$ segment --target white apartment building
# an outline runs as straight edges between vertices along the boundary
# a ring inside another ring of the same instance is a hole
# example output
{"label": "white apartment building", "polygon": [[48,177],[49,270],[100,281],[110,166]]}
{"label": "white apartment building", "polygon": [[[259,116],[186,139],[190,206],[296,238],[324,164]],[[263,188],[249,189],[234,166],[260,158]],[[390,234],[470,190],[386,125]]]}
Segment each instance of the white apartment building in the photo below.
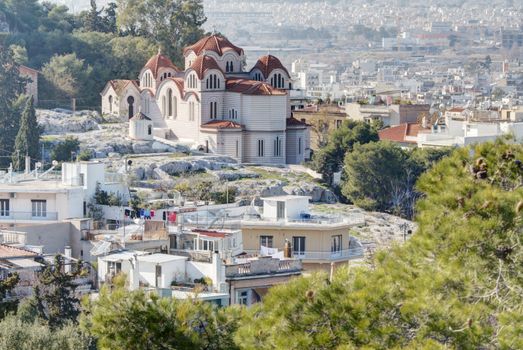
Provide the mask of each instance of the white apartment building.
{"label": "white apartment building", "polygon": [[98,162],[80,162],[76,163],[63,163],[61,173],[51,170],[39,174],[37,169],[23,174],[9,172],[0,177],[0,227],[12,227],[18,225],[33,225],[46,223],[59,222],[67,219],[82,218],[87,214],[87,204],[94,194],[97,183],[100,183],[101,188],[109,192],[120,193],[123,199],[128,198],[128,189],[115,178],[109,179],[105,171],[105,164]]}

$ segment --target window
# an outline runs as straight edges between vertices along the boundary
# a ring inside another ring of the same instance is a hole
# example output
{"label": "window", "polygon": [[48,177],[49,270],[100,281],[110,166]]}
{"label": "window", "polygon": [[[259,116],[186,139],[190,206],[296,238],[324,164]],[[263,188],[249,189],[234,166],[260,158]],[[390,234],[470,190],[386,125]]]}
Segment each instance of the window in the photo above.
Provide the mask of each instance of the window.
{"label": "window", "polygon": [[217,117],[217,102],[215,101],[211,102],[210,103],[210,119],[216,119]]}
{"label": "window", "polygon": [[158,264],[155,267],[155,274],[156,280],[155,278],[156,283],[156,287],[160,286],[161,284],[162,270],[162,266]]}
{"label": "window", "polygon": [[112,113],[113,111],[113,98],[111,94],[108,98],[109,108],[109,112]]}
{"label": "window", "polygon": [[338,129],[342,126],[342,122],[344,121],[341,120],[336,120],[336,128]]}
{"label": "window", "polygon": [[10,212],[9,206],[10,208],[10,203],[9,199],[1,199],[0,202],[0,217],[8,217],[10,216]]}
{"label": "window", "polygon": [[237,291],[237,303],[240,305],[250,306],[249,299],[249,291],[247,290],[243,290],[245,291]]}
{"label": "window", "polygon": [[148,125],[148,132],[147,130],[148,134],[148,135],[152,135],[152,126],[150,125]]}
{"label": "window", "polygon": [[305,254],[305,237],[299,236],[297,236],[292,238],[292,243],[293,255],[298,256],[304,256]]}
{"label": "window", "polygon": [[231,60],[229,67],[229,71],[232,72],[234,71],[233,64],[233,63]]}
{"label": "window", "polygon": [[264,235],[260,236],[260,246],[268,247],[269,248],[273,248],[273,236],[269,236]]}
{"label": "window", "polygon": [[285,202],[283,201],[278,201],[277,204],[277,218],[278,220],[286,218],[285,217]]}
{"label": "window", "polygon": [[189,102],[189,121],[194,121],[195,117],[195,105],[193,101]]}
{"label": "window", "polygon": [[176,119],[177,115],[177,100],[176,96],[173,96],[172,100],[173,114],[173,119]]}
{"label": "window", "polygon": [[171,89],[168,89],[167,92],[167,96],[168,112],[168,116],[171,117],[173,116],[173,94]]}
{"label": "window", "polygon": [[274,153],[273,153],[275,157],[280,157],[282,154],[282,139],[278,137],[276,137],[276,138],[274,141]]}
{"label": "window", "polygon": [[32,200],[32,217],[46,217],[47,215],[47,209],[46,200]]}
{"label": "window", "polygon": [[341,252],[342,246],[342,235],[334,235],[336,236],[331,236],[331,253],[335,253],[336,254]]}
{"label": "window", "polygon": [[226,72],[229,72],[229,62],[226,62]]}
{"label": "window", "polygon": [[122,266],[121,262],[118,262],[110,261],[108,262],[107,263],[107,269],[109,273],[113,273],[117,274],[121,272],[121,268]]}
{"label": "window", "polygon": [[236,158],[240,157],[239,156],[239,142],[240,141],[236,140],[236,150],[235,155],[236,153]]}
{"label": "window", "polygon": [[302,154],[302,140],[300,136],[298,139],[298,154]]}
{"label": "window", "polygon": [[264,157],[264,140],[258,140],[258,157]]}

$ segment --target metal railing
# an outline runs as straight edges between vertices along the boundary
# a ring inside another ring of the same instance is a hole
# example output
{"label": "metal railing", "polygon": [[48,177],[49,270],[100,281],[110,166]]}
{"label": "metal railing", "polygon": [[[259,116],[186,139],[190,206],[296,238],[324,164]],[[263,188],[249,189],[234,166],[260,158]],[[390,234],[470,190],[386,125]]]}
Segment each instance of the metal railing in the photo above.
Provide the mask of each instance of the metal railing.
{"label": "metal railing", "polygon": [[52,212],[48,211],[42,212],[32,212],[18,211],[14,211],[8,210],[10,211],[4,211],[0,212],[0,221],[7,220],[13,220],[28,221],[33,220],[52,221],[57,220],[58,214],[57,212]]}
{"label": "metal railing", "polygon": [[227,277],[237,277],[253,275],[278,274],[292,272],[298,272],[302,270],[302,264],[300,260],[296,259],[289,259],[283,260],[268,258],[258,258],[260,259],[249,261],[244,263],[229,265],[226,266],[226,270],[225,272]]}

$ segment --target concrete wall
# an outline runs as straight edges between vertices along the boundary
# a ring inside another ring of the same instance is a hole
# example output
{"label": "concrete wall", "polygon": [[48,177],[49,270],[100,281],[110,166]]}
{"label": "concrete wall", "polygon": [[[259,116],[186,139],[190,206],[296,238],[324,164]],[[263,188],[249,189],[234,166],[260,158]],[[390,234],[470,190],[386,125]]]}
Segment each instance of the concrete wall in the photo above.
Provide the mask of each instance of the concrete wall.
{"label": "concrete wall", "polygon": [[174,260],[172,261],[159,263],[161,266],[162,271],[159,281],[159,285],[156,285],[156,263],[141,260],[144,257],[138,257],[139,267],[140,281],[149,285],[161,288],[170,288],[172,280],[183,281],[185,274],[185,260]]}
{"label": "concrete wall", "polygon": [[68,222],[63,222],[59,223],[53,223],[41,225],[17,227],[16,230],[20,232],[26,232],[26,244],[29,245],[43,246],[43,254],[53,254],[64,253],[65,246],[70,245],[70,238],[71,224]]}

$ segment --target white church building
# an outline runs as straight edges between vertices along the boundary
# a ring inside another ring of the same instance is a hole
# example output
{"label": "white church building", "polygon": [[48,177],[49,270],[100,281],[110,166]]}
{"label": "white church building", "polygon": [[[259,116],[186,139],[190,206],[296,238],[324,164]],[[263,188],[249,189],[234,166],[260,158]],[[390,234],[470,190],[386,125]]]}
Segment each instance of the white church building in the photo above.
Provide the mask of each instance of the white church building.
{"label": "white church building", "polygon": [[285,164],[295,164],[303,162],[309,154],[310,142],[308,125],[291,116],[289,92],[292,88],[291,76],[279,59],[271,55],[261,57],[251,70],[245,70],[246,57],[243,50],[220,35],[213,34],[184,49],[185,70],[177,68],[169,58],[159,52],[148,61],[139,74],[139,80],[111,80],[102,91],[102,113],[117,115],[128,120],[140,113],[152,121],[154,136],[188,143],[206,152],[227,155],[246,163]]}

